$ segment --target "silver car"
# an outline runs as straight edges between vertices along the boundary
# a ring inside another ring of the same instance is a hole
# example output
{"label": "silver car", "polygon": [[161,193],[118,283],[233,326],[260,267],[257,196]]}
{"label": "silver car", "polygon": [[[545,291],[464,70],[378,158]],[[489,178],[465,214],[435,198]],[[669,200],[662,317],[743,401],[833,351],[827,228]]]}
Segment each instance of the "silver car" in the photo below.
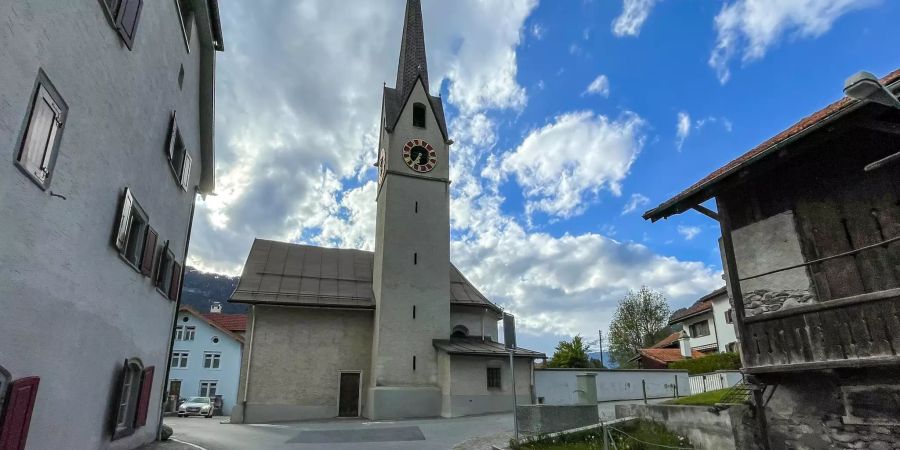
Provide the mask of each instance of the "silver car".
{"label": "silver car", "polygon": [[180,417],[196,415],[203,416],[209,418],[213,417],[213,403],[209,397],[191,397],[179,406],[177,414]]}

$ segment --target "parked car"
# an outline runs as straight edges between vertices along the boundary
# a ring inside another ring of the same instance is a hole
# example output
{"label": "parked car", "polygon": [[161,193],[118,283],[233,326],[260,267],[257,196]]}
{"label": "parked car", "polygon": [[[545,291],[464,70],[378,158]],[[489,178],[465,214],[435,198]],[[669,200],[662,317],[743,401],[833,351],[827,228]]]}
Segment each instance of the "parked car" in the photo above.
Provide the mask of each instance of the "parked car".
{"label": "parked car", "polygon": [[213,417],[213,405],[211,399],[208,397],[191,397],[179,406],[177,414],[180,417],[196,415],[204,416],[208,418]]}

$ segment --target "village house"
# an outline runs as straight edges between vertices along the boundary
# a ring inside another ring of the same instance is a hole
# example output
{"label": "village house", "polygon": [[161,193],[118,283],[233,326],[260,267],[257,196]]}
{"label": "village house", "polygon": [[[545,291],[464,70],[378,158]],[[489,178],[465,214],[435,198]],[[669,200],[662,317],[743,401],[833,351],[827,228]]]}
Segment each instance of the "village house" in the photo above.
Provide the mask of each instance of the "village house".
{"label": "village house", "polygon": [[[229,415],[236,401],[241,358],[244,341],[243,337],[226,327],[241,328],[246,326],[246,315],[223,315],[219,313],[202,314],[189,306],[181,306],[179,310],[175,327],[175,339],[171,356],[171,368],[166,386],[168,395],[166,408],[167,412],[177,412],[180,399],[191,397],[210,397],[216,406],[214,414]],[[232,316],[218,318],[217,316]]]}
{"label": "village house", "polygon": [[508,351],[498,341],[498,325],[502,310],[482,295],[449,261],[450,145],[441,98],[430,95],[420,0],[408,0],[396,84],[394,88],[384,87],[379,154],[375,252],[322,248],[257,239],[252,245],[238,287],[229,301],[251,305],[238,404],[232,414],[232,423],[246,423],[364,416],[371,419],[456,416],[513,410],[513,395],[522,403],[532,403],[532,360],[546,355],[518,348],[513,370]]}
{"label": "village house", "polygon": [[[694,209],[720,222],[723,263],[743,365],[751,385],[765,448],[787,449],[852,448],[888,449],[900,446],[900,370],[900,210],[900,100],[900,69],[879,80],[863,72],[847,80],[845,91],[850,95],[809,116],[716,171],[678,195],[644,214],[644,218],[655,221]],[[701,204],[714,198],[716,213]]]}
{"label": "village house", "polygon": [[117,448],[136,448],[157,438],[164,384],[195,200],[214,189],[214,76],[216,52],[224,49],[216,0],[141,1],[117,0],[56,2],[13,0],[0,3],[0,147],[9,156],[0,166],[0,329],[3,333],[0,357],[0,449]]}
{"label": "village house", "polygon": [[[737,352],[737,339],[733,323],[733,312],[725,286],[704,296],[688,308],[675,312],[669,322],[669,326],[680,326],[685,334],[690,338],[689,342],[692,349],[703,353]],[[676,341],[680,333],[674,333]]]}

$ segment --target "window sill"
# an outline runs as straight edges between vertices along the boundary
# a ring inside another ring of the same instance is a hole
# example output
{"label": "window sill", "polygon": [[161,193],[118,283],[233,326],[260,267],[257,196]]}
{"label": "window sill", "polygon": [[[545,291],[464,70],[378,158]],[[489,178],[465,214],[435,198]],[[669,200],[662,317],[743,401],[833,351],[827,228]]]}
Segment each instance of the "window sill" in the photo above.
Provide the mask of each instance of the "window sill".
{"label": "window sill", "polygon": [[121,260],[143,277],[144,276],[140,269],[136,264],[129,260],[121,253],[117,253],[117,254]]}

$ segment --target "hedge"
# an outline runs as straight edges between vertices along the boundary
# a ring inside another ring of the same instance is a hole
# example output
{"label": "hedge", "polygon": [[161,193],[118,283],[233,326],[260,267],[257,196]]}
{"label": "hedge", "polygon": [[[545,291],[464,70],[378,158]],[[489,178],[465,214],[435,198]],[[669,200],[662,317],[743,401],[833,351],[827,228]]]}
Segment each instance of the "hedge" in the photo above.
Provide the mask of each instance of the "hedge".
{"label": "hedge", "polygon": [[740,356],[736,353],[716,353],[695,359],[686,359],[669,363],[669,369],[687,370],[690,375],[709,373],[719,370],[736,370],[741,368]]}

